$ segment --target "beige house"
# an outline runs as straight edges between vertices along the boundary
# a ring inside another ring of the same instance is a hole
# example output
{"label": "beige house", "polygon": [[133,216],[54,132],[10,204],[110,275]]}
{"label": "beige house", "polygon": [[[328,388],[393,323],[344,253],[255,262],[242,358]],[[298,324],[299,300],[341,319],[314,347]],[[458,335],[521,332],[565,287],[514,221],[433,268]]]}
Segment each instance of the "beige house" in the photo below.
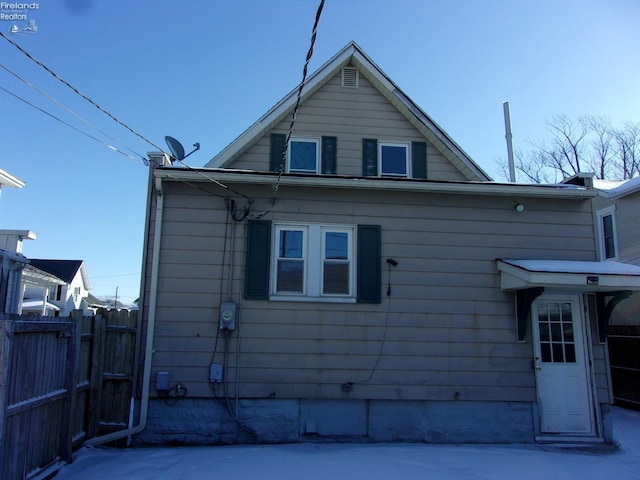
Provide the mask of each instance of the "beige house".
{"label": "beige house", "polygon": [[177,443],[293,442],[318,439],[384,441],[463,442],[610,441],[609,406],[612,400],[607,361],[606,328],[608,318],[625,291],[640,290],[640,268],[615,261],[600,262],[591,204],[599,191],[576,185],[532,185],[496,183],[353,42],[312,75],[304,88],[292,133],[288,135],[297,92],[296,88],[201,169],[170,166],[157,154],[150,180],[141,316],[148,335],[141,413],[138,442]]}
{"label": "beige house", "polygon": [[[604,261],[609,260],[620,261],[640,266],[640,176],[632,179],[621,181],[610,181],[594,180],[594,187],[599,190],[599,195],[593,199],[598,245],[599,259]],[[640,325],[640,293],[634,293],[613,312],[611,322],[617,325]]]}

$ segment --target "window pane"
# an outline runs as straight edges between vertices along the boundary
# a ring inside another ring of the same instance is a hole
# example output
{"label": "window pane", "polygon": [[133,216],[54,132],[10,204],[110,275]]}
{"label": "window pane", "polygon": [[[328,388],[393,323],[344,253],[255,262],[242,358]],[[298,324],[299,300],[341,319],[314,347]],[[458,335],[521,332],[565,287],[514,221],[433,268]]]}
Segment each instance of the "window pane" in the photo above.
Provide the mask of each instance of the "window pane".
{"label": "window pane", "polygon": [[542,362],[550,362],[552,361],[551,354],[551,348],[549,343],[541,343],[540,348],[541,346],[541,358]]}
{"label": "window pane", "polygon": [[566,362],[571,363],[576,363],[575,346],[572,344],[566,344],[565,347],[565,352]]}
{"label": "window pane", "polygon": [[304,262],[299,260],[278,260],[277,283],[277,292],[290,292],[303,293],[303,284]]}
{"label": "window pane", "polygon": [[342,262],[338,263],[325,261],[324,266],[323,293],[326,294],[342,294],[347,295],[350,293],[349,288],[349,262]]}
{"label": "window pane", "polygon": [[563,349],[563,345],[560,343],[553,343],[552,346],[553,358],[553,362],[556,363],[562,363],[564,362]]}
{"label": "window pane", "polygon": [[383,145],[381,148],[381,168],[382,174],[401,175],[407,175],[407,148],[403,146],[397,146]]}
{"label": "window pane", "polygon": [[551,328],[551,337],[552,341],[557,342],[561,342],[562,340],[562,335],[561,324],[559,323],[555,323],[555,322],[550,324]]}
{"label": "window pane", "polygon": [[290,146],[290,171],[296,171],[317,172],[317,145],[315,142],[307,141],[291,141]]}
{"label": "window pane", "polygon": [[573,343],[574,341],[573,326],[572,322],[564,322],[563,324],[564,340],[567,343]]}
{"label": "window pane", "polygon": [[605,256],[607,258],[612,258],[616,256],[614,238],[613,219],[612,215],[607,215],[602,217],[603,229],[603,233]]}
{"label": "window pane", "polygon": [[348,260],[348,234],[345,232],[327,232],[325,236],[325,259],[333,259]]}
{"label": "window pane", "polygon": [[281,230],[280,232],[279,257],[284,258],[302,258],[303,250],[303,231],[287,230]]}
{"label": "window pane", "polygon": [[550,341],[549,324],[545,321],[543,322],[539,322],[540,341],[547,342],[545,341]]}

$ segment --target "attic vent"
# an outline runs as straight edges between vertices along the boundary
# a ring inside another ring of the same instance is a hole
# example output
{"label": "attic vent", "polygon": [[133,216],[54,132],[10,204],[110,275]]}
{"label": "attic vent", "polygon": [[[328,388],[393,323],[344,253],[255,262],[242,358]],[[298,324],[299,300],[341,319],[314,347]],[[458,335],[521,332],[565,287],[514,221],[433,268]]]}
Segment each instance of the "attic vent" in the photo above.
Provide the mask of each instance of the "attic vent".
{"label": "attic vent", "polygon": [[358,70],[353,67],[345,67],[342,71],[342,87],[347,88],[358,88],[359,84],[359,79]]}

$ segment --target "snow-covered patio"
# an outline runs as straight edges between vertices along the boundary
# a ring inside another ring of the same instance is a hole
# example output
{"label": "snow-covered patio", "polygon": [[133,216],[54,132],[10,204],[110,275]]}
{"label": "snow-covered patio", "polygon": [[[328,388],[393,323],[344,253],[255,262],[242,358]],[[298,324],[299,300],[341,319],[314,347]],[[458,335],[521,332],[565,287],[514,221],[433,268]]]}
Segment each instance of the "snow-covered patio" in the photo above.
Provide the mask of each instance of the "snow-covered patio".
{"label": "snow-covered patio", "polygon": [[79,450],[73,464],[65,467],[55,476],[56,480],[75,479],[108,480],[119,478],[134,480],[191,480],[233,478],[240,479],[348,479],[366,478],[371,479],[516,479],[521,480],[546,478],[563,479],[640,478],[640,413],[613,408],[614,431],[617,447],[602,446],[591,449],[566,446],[522,444],[512,445],[444,445],[422,444],[316,444],[312,443],[277,445],[200,447],[137,448],[133,449],[88,448]]}

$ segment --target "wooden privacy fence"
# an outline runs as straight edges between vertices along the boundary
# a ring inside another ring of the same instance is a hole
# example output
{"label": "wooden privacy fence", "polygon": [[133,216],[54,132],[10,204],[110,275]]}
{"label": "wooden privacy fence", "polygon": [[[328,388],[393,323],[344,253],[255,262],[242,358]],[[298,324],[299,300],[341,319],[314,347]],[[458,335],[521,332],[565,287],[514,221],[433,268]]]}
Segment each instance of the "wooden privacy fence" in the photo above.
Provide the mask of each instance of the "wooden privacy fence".
{"label": "wooden privacy fence", "polygon": [[76,311],[71,317],[24,317],[13,315],[0,315],[0,478],[6,480],[38,478],[50,474],[71,460],[72,449],[88,439],[106,433],[127,428],[136,377],[134,358],[137,333],[137,312],[100,310],[96,316],[84,317]]}
{"label": "wooden privacy fence", "polygon": [[616,404],[625,407],[640,410],[640,325],[614,325],[609,327],[608,334],[609,354],[614,400]]}

